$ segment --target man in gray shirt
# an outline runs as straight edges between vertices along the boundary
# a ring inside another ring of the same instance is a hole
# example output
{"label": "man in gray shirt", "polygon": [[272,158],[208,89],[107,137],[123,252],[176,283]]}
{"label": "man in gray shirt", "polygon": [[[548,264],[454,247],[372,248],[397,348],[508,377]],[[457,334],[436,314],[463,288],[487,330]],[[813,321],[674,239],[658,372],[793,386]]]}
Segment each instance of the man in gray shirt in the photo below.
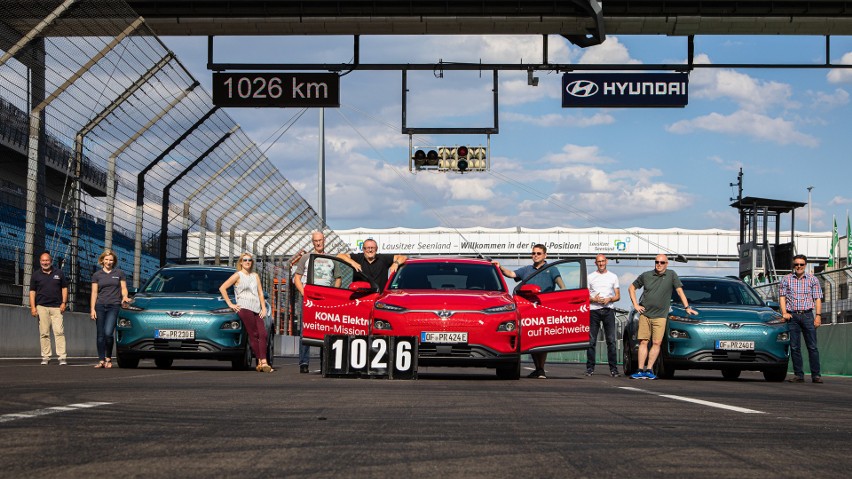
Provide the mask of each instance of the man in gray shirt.
{"label": "man in gray shirt", "polygon": [[[676,291],[687,313],[691,315],[699,314],[690,307],[682,288],[682,284],[677,274],[672,270],[667,270],[668,259],[666,255],[656,255],[654,270],[644,272],[629,286],[629,295],[634,308],[640,313],[637,338],[640,342],[638,354],[638,370],[630,377],[634,379],[656,379],[652,369],[659,354],[662,341],[665,333],[667,317],[670,309],[672,290]],[[640,288],[644,288],[641,298],[638,302],[635,291]],[[653,343],[649,353],[648,349],[649,339]]]}

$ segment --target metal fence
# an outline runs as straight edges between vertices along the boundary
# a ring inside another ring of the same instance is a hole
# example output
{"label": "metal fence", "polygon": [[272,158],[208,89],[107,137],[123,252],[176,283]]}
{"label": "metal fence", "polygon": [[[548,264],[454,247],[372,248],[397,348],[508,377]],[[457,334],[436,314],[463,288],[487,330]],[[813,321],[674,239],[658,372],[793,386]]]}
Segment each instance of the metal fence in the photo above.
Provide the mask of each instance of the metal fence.
{"label": "metal fence", "polygon": [[[278,293],[272,279],[286,280],[286,259],[298,249],[310,247],[310,230],[325,231],[327,252],[336,253],[347,249],[262,151],[224,111],[212,105],[212,97],[123,0],[0,0],[0,240],[0,301],[28,305],[28,281],[42,251],[49,251],[71,280],[70,308],[85,311],[88,307],[91,275],[97,267],[97,258],[106,247],[115,250],[130,286],[139,286],[164,262],[190,262],[233,265],[233,258],[245,250],[255,252],[267,291]],[[195,248],[187,249],[188,237],[193,236]]]}
{"label": "metal fence", "polygon": [[[852,301],[849,294],[852,277],[852,267],[847,267],[825,271],[815,274],[820,282],[824,295],[822,311],[823,324],[852,322]],[[780,282],[774,282],[755,286],[754,288],[764,300],[778,301]]]}

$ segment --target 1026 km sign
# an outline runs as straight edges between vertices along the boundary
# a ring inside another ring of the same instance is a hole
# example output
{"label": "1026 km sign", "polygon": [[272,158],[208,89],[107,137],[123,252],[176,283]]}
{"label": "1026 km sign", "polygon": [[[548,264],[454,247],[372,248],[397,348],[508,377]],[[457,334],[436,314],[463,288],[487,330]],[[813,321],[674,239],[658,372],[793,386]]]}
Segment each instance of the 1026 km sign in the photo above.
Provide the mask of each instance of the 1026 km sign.
{"label": "1026 km sign", "polygon": [[350,378],[417,379],[418,340],[415,336],[364,336],[328,335],[324,337],[322,377]]}

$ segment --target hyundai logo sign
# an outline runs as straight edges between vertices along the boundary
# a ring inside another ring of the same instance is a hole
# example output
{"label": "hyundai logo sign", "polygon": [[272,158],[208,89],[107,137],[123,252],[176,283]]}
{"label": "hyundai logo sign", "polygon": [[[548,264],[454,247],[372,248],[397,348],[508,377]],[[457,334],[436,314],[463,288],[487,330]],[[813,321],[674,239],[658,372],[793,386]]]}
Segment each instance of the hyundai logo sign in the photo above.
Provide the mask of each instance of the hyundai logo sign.
{"label": "hyundai logo sign", "polygon": [[563,88],[562,99],[562,107],[685,107],[688,102],[688,75],[684,73],[564,73],[562,83]]}

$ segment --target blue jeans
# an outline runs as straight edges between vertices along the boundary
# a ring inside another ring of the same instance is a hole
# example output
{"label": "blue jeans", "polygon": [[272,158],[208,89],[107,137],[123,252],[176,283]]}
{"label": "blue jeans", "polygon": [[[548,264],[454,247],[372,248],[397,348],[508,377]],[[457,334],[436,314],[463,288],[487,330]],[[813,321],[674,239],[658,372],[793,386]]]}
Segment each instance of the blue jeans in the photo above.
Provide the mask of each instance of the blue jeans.
{"label": "blue jeans", "polygon": [[596,348],[597,338],[602,324],[607,348],[607,353],[608,363],[610,371],[617,371],[616,328],[615,311],[611,308],[602,308],[590,310],[590,343],[587,352],[587,369],[594,369],[596,362]]}
{"label": "blue jeans", "polygon": [[814,315],[812,310],[802,313],[791,312],[792,317],[789,323],[791,356],[793,364],[794,375],[798,377],[804,376],[801,346],[801,337],[803,336],[808,350],[809,362],[812,377],[821,377],[820,368],[819,353],[817,347],[817,342],[816,329],[814,325]]}
{"label": "blue jeans", "polygon": [[113,349],[114,339],[114,332],[120,307],[120,304],[96,304],[95,307],[96,314],[97,348],[99,360],[103,360],[106,358],[111,358]]}

